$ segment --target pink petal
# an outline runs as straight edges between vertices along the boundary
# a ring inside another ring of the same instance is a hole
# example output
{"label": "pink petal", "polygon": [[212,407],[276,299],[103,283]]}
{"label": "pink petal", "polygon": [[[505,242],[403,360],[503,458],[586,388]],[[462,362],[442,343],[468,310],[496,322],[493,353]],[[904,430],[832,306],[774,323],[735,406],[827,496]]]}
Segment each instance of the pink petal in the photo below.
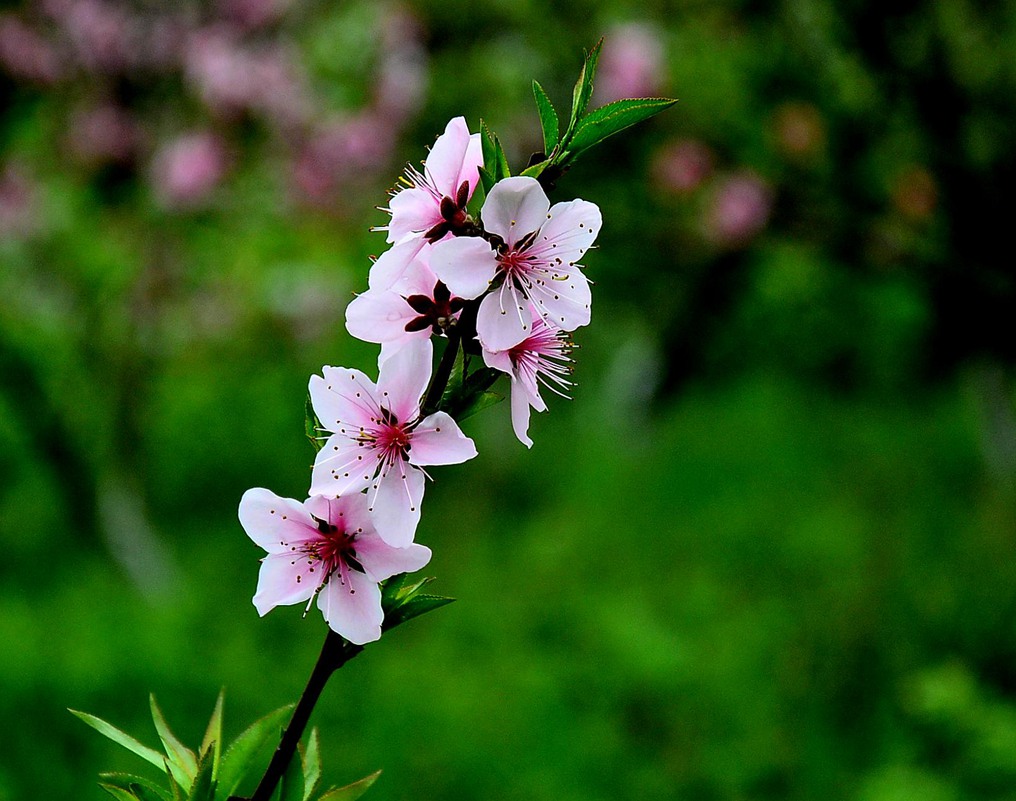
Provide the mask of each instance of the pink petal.
{"label": "pink petal", "polygon": [[[319,583],[314,574],[308,574],[307,558],[304,554],[286,553],[277,553],[268,555],[262,562],[256,593],[252,599],[259,615],[263,616],[276,606],[296,604],[309,599]],[[298,574],[302,580],[297,580]]]}
{"label": "pink petal", "polygon": [[363,341],[376,343],[393,342],[413,335],[404,329],[407,323],[419,316],[408,304],[402,296],[390,290],[370,290],[355,297],[346,308],[346,328],[351,335]]}
{"label": "pink petal", "polygon": [[486,296],[481,302],[477,316],[477,332],[481,343],[485,349],[492,351],[507,351],[522,341],[529,335],[531,327],[530,318],[528,310],[522,311],[517,304],[518,295],[503,285],[500,289]]}
{"label": "pink petal", "polygon": [[420,513],[425,487],[424,474],[418,469],[405,464],[400,470],[400,465],[394,465],[368,492],[372,520],[379,536],[388,544],[398,548],[406,547],[413,541],[420,518]]}
{"label": "pink petal", "polygon": [[248,536],[258,545],[269,553],[280,553],[288,550],[290,544],[304,542],[313,532],[315,525],[309,513],[300,502],[293,499],[283,498],[266,489],[254,488],[246,491],[240,501],[238,513],[241,524]]}
{"label": "pink petal", "polygon": [[528,430],[530,419],[530,405],[528,396],[525,390],[518,381],[513,381],[511,391],[511,416],[513,429],[518,439],[530,449],[534,442],[528,435]]}
{"label": "pink petal", "polygon": [[421,465],[440,465],[457,464],[475,457],[477,453],[474,442],[463,434],[456,422],[446,412],[436,412],[423,420],[412,434],[409,457],[412,464]]}
{"label": "pink petal", "polygon": [[315,375],[310,378],[309,389],[313,408],[324,429],[328,431],[339,432],[347,426],[356,429],[369,423],[372,417],[376,417],[377,405],[377,387],[363,372],[358,370],[325,366],[322,371],[324,378]]}
{"label": "pink petal", "polygon": [[428,244],[426,240],[420,237],[409,236],[381,254],[371,267],[368,278],[368,284],[371,289],[382,289],[397,288],[410,264],[423,253]]}
{"label": "pink petal", "polygon": [[378,391],[381,402],[401,423],[411,422],[418,416],[421,398],[426,391],[431,378],[433,346],[429,338],[414,341],[402,348],[384,362],[380,369],[378,384]]}
{"label": "pink petal", "polygon": [[392,243],[400,241],[408,235],[425,233],[443,220],[440,209],[440,199],[427,189],[414,187],[404,189],[395,194],[388,205],[392,216],[388,228],[387,241]]}
{"label": "pink petal", "polygon": [[377,469],[377,457],[372,449],[346,437],[343,433],[331,436],[316,456],[311,479],[310,494],[331,497],[343,496],[350,493],[358,493],[369,485]]}
{"label": "pink petal", "polygon": [[470,135],[464,118],[460,116],[452,119],[447,125],[444,133],[437,138],[425,162],[425,171],[439,192],[454,199],[461,181],[468,181],[472,190],[476,188],[478,173],[478,168],[482,163],[480,134]]}
{"label": "pink petal", "polygon": [[417,544],[411,544],[403,548],[393,548],[376,535],[359,536],[355,542],[356,558],[372,578],[377,581],[382,581],[394,575],[413,572],[422,569],[431,559],[431,550],[425,546]]}
{"label": "pink petal", "polygon": [[485,240],[479,237],[456,237],[439,242],[430,249],[430,267],[438,278],[443,281],[453,295],[467,299],[474,299],[487,290],[496,273],[498,264],[496,254]]}
{"label": "pink petal", "polygon": [[530,291],[531,298],[537,311],[548,326],[565,331],[572,331],[589,323],[591,318],[591,293],[588,280],[577,267],[571,267],[568,271],[561,273],[561,280],[553,280],[540,284],[534,284]]}
{"label": "pink petal", "polygon": [[330,628],[354,644],[362,644],[380,639],[383,614],[381,603],[381,593],[377,583],[363,573],[354,570],[344,569],[340,572],[334,573],[318,595],[318,606]]}
{"label": "pink petal", "polygon": [[313,496],[306,501],[304,505],[308,512],[318,519],[337,526],[344,531],[374,535],[374,529],[368,513],[366,495],[361,492],[356,492],[333,498],[325,496]]}
{"label": "pink petal", "polygon": [[512,375],[513,369],[510,352],[508,350],[494,351],[483,349],[483,357],[485,364],[489,367]]}
{"label": "pink petal", "polygon": [[552,259],[560,259],[563,265],[569,266],[578,262],[595,240],[602,225],[602,217],[599,209],[595,204],[579,199],[558,203],[551,207],[535,242],[526,250],[529,254]]}
{"label": "pink petal", "polygon": [[536,179],[523,176],[505,178],[492,188],[483,205],[481,215],[485,229],[501,236],[510,247],[527,235],[538,230],[546,220],[550,204],[544,191]]}

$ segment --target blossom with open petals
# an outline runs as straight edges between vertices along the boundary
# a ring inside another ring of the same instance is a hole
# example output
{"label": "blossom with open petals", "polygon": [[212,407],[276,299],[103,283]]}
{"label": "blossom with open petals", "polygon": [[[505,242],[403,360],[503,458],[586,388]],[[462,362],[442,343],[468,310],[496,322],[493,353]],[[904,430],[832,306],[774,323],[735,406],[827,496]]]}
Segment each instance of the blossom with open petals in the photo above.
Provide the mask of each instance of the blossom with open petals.
{"label": "blossom with open petals", "polygon": [[519,440],[529,448],[533,444],[528,432],[531,407],[542,413],[548,407],[540,394],[541,386],[565,397],[568,390],[572,385],[570,378],[572,360],[569,355],[573,346],[568,333],[547,325],[535,310],[531,310],[531,331],[525,339],[508,349],[499,351],[483,350],[483,357],[487,366],[508,373],[511,377],[511,413],[513,429]]}
{"label": "blossom with open petals", "polygon": [[570,332],[590,321],[591,296],[589,282],[577,264],[598,235],[602,220],[597,205],[580,199],[551,205],[538,180],[520,175],[499,181],[491,190],[484,203],[481,214],[485,231],[501,239],[496,248],[481,237],[462,236],[439,242],[431,250],[430,265],[435,274],[459,297],[475,299],[492,287],[490,294],[482,300],[478,311],[477,332],[482,345],[490,351],[504,351],[523,341],[531,332],[530,303],[549,327]]}
{"label": "blossom with open petals", "polygon": [[401,548],[412,542],[419,520],[425,480],[424,466],[461,463],[477,455],[476,447],[447,413],[439,411],[421,419],[421,399],[431,378],[432,344],[429,339],[406,346],[381,364],[377,385],[358,369],[324,366],[322,376],[311,376],[309,388],[313,407],[323,429],[331,434],[318,454],[313,469],[310,494],[337,497],[367,490],[368,508],[378,534],[389,544]]}
{"label": "blossom with open petals", "polygon": [[392,219],[387,227],[389,243],[397,243],[411,236],[425,236],[434,242],[448,233],[448,225],[455,222],[458,217],[465,219],[465,207],[478,183],[479,168],[483,162],[480,134],[470,134],[463,117],[455,117],[448,123],[443,134],[437,137],[421,171],[411,166],[407,168],[404,182],[407,186],[392,197],[389,207]]}
{"label": "blossom with open petals", "polygon": [[441,334],[461,312],[464,302],[461,298],[453,297],[446,287],[433,273],[423,259],[413,260],[392,287],[385,289],[373,287],[355,297],[346,308],[346,329],[355,337],[364,341],[381,344],[382,348],[379,364],[410,342],[429,339],[432,333]]}
{"label": "blossom with open petals", "polygon": [[262,616],[275,607],[312,601],[315,595],[326,622],[334,631],[353,643],[363,644],[380,638],[383,618],[379,582],[397,574],[419,570],[430,561],[431,550],[414,543],[405,548],[394,548],[383,541],[372,524],[364,495],[356,494],[334,499],[315,496],[304,502],[281,497],[266,489],[257,488],[246,491],[240,502],[239,518],[248,536],[269,554],[263,559],[253,603]]}

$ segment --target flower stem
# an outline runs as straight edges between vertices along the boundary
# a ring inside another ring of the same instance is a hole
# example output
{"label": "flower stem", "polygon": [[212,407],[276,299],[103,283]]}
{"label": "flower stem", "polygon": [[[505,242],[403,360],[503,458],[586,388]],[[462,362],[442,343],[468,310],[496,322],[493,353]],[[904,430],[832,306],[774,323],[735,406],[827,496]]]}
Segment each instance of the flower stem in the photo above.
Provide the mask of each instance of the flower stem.
{"label": "flower stem", "polygon": [[460,341],[460,333],[455,325],[448,330],[447,336],[448,341],[423,402],[421,406],[421,416],[426,416],[438,410],[443,395],[448,383],[456,358]]}
{"label": "flower stem", "polygon": [[298,703],[267,768],[254,794],[249,799],[233,796],[228,801],[269,801],[283,775],[289,766],[315,705],[331,674],[364,650],[363,646],[351,644],[329,629],[320,654]]}

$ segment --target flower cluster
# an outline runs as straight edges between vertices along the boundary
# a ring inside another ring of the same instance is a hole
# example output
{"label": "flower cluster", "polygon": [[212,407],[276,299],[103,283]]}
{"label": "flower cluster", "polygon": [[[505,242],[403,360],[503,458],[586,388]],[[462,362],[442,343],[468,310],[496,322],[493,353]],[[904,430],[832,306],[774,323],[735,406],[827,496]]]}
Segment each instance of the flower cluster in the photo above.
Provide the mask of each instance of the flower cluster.
{"label": "flower cluster", "polygon": [[[421,569],[430,560],[430,549],[414,543],[429,467],[465,462],[478,454],[441,401],[457,351],[494,376],[507,373],[511,382],[511,419],[516,436],[528,447],[530,410],[545,411],[542,388],[565,396],[571,385],[570,332],[590,322],[590,284],[578,263],[597,237],[602,220],[597,206],[581,199],[552,205],[538,179],[526,176],[504,177],[491,185],[475,218],[470,211],[484,165],[480,134],[471,134],[461,116],[450,121],[420,169],[409,167],[389,205],[390,222],[382,228],[391,247],[372,264],[366,290],[347,307],[346,324],[352,336],[381,345],[376,382],[358,369],[326,366],[309,380],[309,394],[318,429],[324,436],[313,467],[308,501],[282,498],[265,489],[250,489],[240,502],[239,520],[252,540],[266,550],[254,603],[261,615],[278,605],[317,602],[330,628],[357,645],[380,638],[383,615],[379,583],[394,575]],[[433,338],[446,340],[440,377],[433,370]]]}

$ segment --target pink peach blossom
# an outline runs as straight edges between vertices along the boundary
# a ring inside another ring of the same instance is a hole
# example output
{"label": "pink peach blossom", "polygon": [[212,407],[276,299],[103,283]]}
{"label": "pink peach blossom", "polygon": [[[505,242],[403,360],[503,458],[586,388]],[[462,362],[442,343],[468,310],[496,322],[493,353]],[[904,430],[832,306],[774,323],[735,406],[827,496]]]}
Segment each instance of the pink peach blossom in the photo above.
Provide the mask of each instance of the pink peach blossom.
{"label": "pink peach blossom", "polygon": [[448,123],[443,134],[438,137],[427,158],[422,172],[411,166],[407,168],[404,181],[407,186],[392,197],[389,207],[392,219],[387,228],[388,242],[395,243],[409,237],[425,236],[448,221],[448,215],[458,213],[464,215],[464,209],[478,182],[478,169],[483,163],[480,134],[469,134],[464,118],[456,117]]}
{"label": "pink peach blossom", "polygon": [[364,341],[382,344],[382,349],[379,364],[410,342],[429,339],[432,333],[441,334],[449,323],[458,316],[464,304],[464,300],[452,296],[445,285],[435,276],[423,259],[417,258],[412,261],[397,282],[389,289],[372,288],[356,297],[346,308],[346,329],[355,337]]}
{"label": "pink peach blossom", "polygon": [[457,237],[435,244],[431,249],[430,267],[455,295],[472,300],[492,288],[479,306],[476,331],[483,346],[490,351],[506,351],[531,334],[530,304],[549,327],[569,332],[589,323],[591,302],[590,283],[577,264],[594,241],[603,222],[597,205],[580,199],[551,205],[542,187],[534,178],[518,176],[502,180],[490,190],[481,212],[485,230],[501,239],[496,249],[481,237]]}
{"label": "pink peach blossom", "polygon": [[449,414],[439,411],[421,419],[421,400],[431,378],[432,344],[428,339],[407,345],[381,364],[377,385],[359,370],[326,366],[322,376],[312,376],[309,387],[313,408],[324,430],[331,434],[318,454],[312,473],[311,494],[339,497],[367,490],[368,508],[379,535],[389,544],[400,548],[412,543],[419,520],[424,490],[424,466],[454,464],[473,458],[477,453],[473,441],[464,435]]}
{"label": "pink peach blossom", "polygon": [[531,309],[532,328],[529,336],[507,350],[495,351],[484,349],[483,356],[487,366],[508,373],[511,377],[511,413],[513,429],[519,440],[529,448],[533,444],[528,432],[531,407],[542,413],[547,407],[540,393],[541,386],[565,397],[572,384],[570,379],[572,343],[567,333],[547,325],[536,311]]}
{"label": "pink peach blossom", "polygon": [[429,562],[432,552],[423,545],[412,544],[405,548],[393,548],[382,540],[372,524],[364,494],[354,494],[340,498],[312,497],[304,502],[278,496],[266,489],[254,488],[244,493],[239,506],[240,522],[250,538],[269,554],[263,559],[253,603],[261,616],[277,606],[308,602],[308,609],[315,596],[328,626],[352,643],[361,645],[380,638],[383,619],[379,582],[397,574],[419,570]]}

